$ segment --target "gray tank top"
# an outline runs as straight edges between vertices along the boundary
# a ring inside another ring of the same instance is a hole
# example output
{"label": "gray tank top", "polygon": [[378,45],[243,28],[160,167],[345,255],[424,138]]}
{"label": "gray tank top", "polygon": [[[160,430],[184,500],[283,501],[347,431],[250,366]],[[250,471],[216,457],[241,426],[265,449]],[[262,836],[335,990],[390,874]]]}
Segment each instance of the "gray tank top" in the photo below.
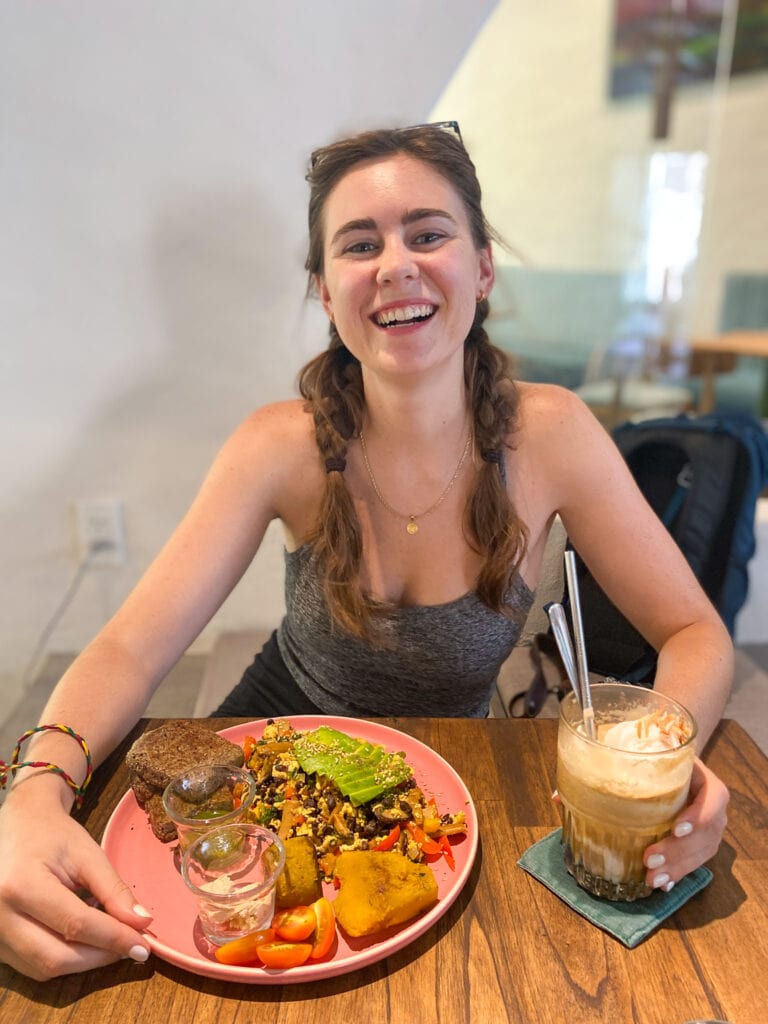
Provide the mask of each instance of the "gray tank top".
{"label": "gray tank top", "polygon": [[286,568],[285,585],[287,613],[277,632],[278,647],[288,670],[309,699],[327,714],[356,717],[383,716],[486,717],[498,671],[517,641],[533,601],[533,594],[519,574],[513,581],[507,598],[511,617],[493,612],[472,592],[446,604],[399,608],[384,616],[383,627],[391,643],[386,649],[375,648],[331,625],[309,544],[285,555]]}

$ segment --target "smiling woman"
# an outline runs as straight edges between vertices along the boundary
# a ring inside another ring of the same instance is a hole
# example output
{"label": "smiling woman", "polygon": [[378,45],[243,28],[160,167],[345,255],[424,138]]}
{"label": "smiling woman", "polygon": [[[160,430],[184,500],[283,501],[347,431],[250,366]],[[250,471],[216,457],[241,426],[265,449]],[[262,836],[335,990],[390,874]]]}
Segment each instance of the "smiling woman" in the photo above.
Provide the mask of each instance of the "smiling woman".
{"label": "smiling woman", "polygon": [[[659,652],[656,686],[691,710],[703,746],[721,715],[731,676],[731,640],[677,547],[643,499],[615,445],[577,397],[556,387],[516,383],[504,354],[490,343],[484,327],[494,282],[493,233],[484,218],[476,171],[457,131],[438,125],[367,132],[316,151],[311,166],[307,271],[329,320],[329,345],[299,375],[301,398],[256,409],[224,444],[187,515],[121,608],[63,676],[44,713],[47,722],[63,722],[86,739],[97,763],[128,733],[162,679],[231,592],[251,562],[271,521],[279,519],[285,532],[286,617],[217,713],[254,719],[314,714],[362,718],[391,716],[485,716],[497,677],[532,606],[551,522],[558,513],[571,541],[608,597]],[[101,852],[67,814],[73,793],[53,772],[24,768],[0,811],[0,957],[36,978],[92,968],[125,956],[146,960],[148,917]],[[645,850],[648,878],[675,882],[714,854],[723,832],[727,794],[719,781],[699,764],[680,831]],[[48,732],[34,736],[29,757],[60,768],[79,786],[84,772],[78,746]],[[82,905],[72,892],[81,886],[91,891],[107,913]]]}
{"label": "smiling woman", "polygon": [[[483,460],[465,467],[461,456],[467,443],[481,451],[502,449],[513,418],[516,398],[504,355],[490,346],[482,326],[488,309],[486,297],[493,284],[492,231],[482,214],[480,186],[458,132],[428,126],[392,132],[372,132],[325,148],[314,161],[310,177],[310,244],[307,268],[330,320],[330,350],[309,366],[302,377],[302,393],[313,402],[322,401],[323,375],[338,360],[348,379],[342,391],[332,386],[338,416],[359,387],[360,411],[348,409],[356,423],[329,434],[327,416],[314,417],[319,450],[350,461],[346,474],[350,484],[360,468],[359,453],[364,455],[366,475],[382,508],[402,519],[385,495],[409,494],[415,512],[403,514],[411,525],[420,508],[434,509],[455,481],[465,500],[473,492],[478,506],[471,531],[493,520],[502,573],[494,572],[494,561],[487,558],[479,587],[500,611],[510,574],[522,552],[524,534],[496,470]],[[338,580],[326,576],[325,596],[346,629],[362,635],[373,630],[373,616],[361,590],[364,586],[385,601],[417,603],[434,603],[400,582],[361,575],[359,558],[344,546],[354,512],[363,531],[388,531],[392,525],[367,507],[353,508],[344,480],[327,480],[328,527],[314,538],[315,555],[322,559],[329,534],[341,540],[330,562],[338,570]],[[373,420],[376,406],[389,422],[397,413],[391,402],[391,385],[407,389],[408,400],[443,411],[437,423],[423,422],[418,432],[436,431],[442,443],[419,462],[400,461],[397,451],[387,451],[387,437],[377,437],[374,423],[365,424],[369,451],[348,450],[350,439],[363,433],[364,419]],[[469,592],[477,581],[483,557],[467,555],[465,569],[440,593],[434,594],[441,601]],[[482,416],[471,415],[468,404],[494,398]],[[382,449],[387,461],[382,471],[371,469]],[[463,380],[468,377],[476,396],[466,395]],[[478,535],[479,556],[489,542]],[[452,508],[461,520],[463,501]],[[509,518],[509,529],[498,529]]]}
{"label": "smiling woman", "polygon": [[461,200],[445,177],[412,157],[400,154],[353,169],[334,186],[326,202],[324,216],[326,241],[322,273],[314,277],[323,306],[351,352],[361,364],[365,389],[369,392],[375,375],[424,373],[445,359],[453,359],[463,366],[463,345],[475,316],[477,299],[492,286],[493,268],[489,244],[477,250]]}

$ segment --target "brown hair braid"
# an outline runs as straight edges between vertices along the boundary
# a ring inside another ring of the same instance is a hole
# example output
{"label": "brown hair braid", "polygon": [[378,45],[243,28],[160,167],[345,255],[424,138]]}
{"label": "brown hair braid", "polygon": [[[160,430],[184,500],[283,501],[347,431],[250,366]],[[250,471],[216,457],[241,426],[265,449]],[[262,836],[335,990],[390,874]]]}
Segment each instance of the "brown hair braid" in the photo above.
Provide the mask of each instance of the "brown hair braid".
{"label": "brown hair braid", "polygon": [[[455,188],[467,212],[474,243],[479,250],[498,237],[483,216],[480,187],[473,163],[458,137],[437,127],[421,127],[366,132],[316,151],[307,177],[311,189],[309,205],[309,248],[306,264],[312,289],[316,276],[323,273],[323,216],[326,199],[337,182],[359,161],[405,153],[431,166]],[[309,538],[320,570],[331,619],[354,635],[381,642],[373,617],[383,609],[368,600],[361,587],[362,535],[359,520],[341,472],[328,472],[315,530]],[[476,588],[479,599],[496,611],[506,614],[505,596],[524,552],[527,538],[525,527],[510,502],[499,465],[484,460],[464,515],[468,542],[484,557]],[[345,458],[349,441],[362,430],[364,399],[361,368],[331,322],[329,347],[304,367],[299,376],[299,388],[313,417],[320,459]],[[476,445],[481,452],[503,453],[515,424],[518,396],[506,354],[491,344],[483,325],[490,307],[485,297],[477,305],[474,321],[465,342],[465,379]]]}
{"label": "brown hair braid", "polygon": [[[360,569],[362,557],[362,535],[359,520],[342,472],[326,472],[326,481],[315,529],[310,539],[322,574],[323,588],[332,619],[353,634],[373,638],[370,606],[360,585]],[[313,415],[317,445],[322,459],[335,458],[345,459],[349,440],[361,432],[364,402],[362,376],[359,362],[344,345],[333,324],[330,325],[331,341],[327,349],[304,367],[299,376],[299,389]]]}

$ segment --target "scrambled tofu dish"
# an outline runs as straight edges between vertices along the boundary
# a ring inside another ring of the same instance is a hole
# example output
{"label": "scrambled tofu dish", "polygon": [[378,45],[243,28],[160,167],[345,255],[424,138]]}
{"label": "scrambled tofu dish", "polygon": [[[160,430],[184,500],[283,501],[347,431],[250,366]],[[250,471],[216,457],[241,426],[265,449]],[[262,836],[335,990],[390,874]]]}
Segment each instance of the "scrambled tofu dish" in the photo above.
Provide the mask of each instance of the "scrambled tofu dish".
{"label": "scrambled tofu dish", "polygon": [[423,795],[402,755],[323,726],[306,734],[295,731],[288,720],[270,720],[261,738],[247,737],[244,743],[245,766],[252,771],[258,786],[257,795],[248,813],[248,819],[271,828],[284,840],[305,836],[312,839],[321,873],[327,881],[332,880],[338,858],[347,851],[397,851],[415,863],[444,857],[451,868],[454,864],[448,837],[466,832],[465,816],[462,811],[440,814],[434,800]]}

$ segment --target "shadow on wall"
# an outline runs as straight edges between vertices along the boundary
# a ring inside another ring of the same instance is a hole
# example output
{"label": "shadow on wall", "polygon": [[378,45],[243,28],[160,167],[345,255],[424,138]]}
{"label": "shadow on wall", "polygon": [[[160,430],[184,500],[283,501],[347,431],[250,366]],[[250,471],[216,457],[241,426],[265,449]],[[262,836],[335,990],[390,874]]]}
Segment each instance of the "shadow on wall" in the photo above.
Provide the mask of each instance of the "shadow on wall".
{"label": "shadow on wall", "polygon": [[[125,567],[89,572],[54,637],[52,649],[79,650],[119,604],[185,512],[217,450],[238,422],[256,406],[293,395],[296,370],[305,360],[306,341],[302,335],[315,327],[304,307],[305,274],[295,251],[283,240],[294,238],[259,196],[246,192],[236,196],[226,193],[194,196],[161,212],[148,239],[147,267],[157,307],[161,343],[153,366],[120,391],[106,395],[98,412],[87,419],[67,454],[57,462],[55,471],[26,485],[21,503],[5,502],[0,530],[13,541],[12,576],[17,582],[17,604],[8,610],[4,639],[6,657],[22,670],[39,633],[64,595],[77,559],[69,509],[75,500],[105,495],[119,496],[125,502],[129,557]],[[318,317],[316,349],[325,345],[325,319]],[[276,600],[283,600],[281,581]]]}
{"label": "shadow on wall", "polygon": [[286,394],[303,359],[302,346],[296,341],[303,324],[306,275],[302,266],[305,253],[297,251],[296,240],[303,242],[304,224],[286,225],[275,220],[272,210],[248,192],[236,197],[229,190],[226,196],[201,194],[179,205],[166,208],[156,222],[150,244],[154,290],[170,347],[168,369],[192,393],[198,391],[211,401],[221,383],[241,396],[247,408]]}

